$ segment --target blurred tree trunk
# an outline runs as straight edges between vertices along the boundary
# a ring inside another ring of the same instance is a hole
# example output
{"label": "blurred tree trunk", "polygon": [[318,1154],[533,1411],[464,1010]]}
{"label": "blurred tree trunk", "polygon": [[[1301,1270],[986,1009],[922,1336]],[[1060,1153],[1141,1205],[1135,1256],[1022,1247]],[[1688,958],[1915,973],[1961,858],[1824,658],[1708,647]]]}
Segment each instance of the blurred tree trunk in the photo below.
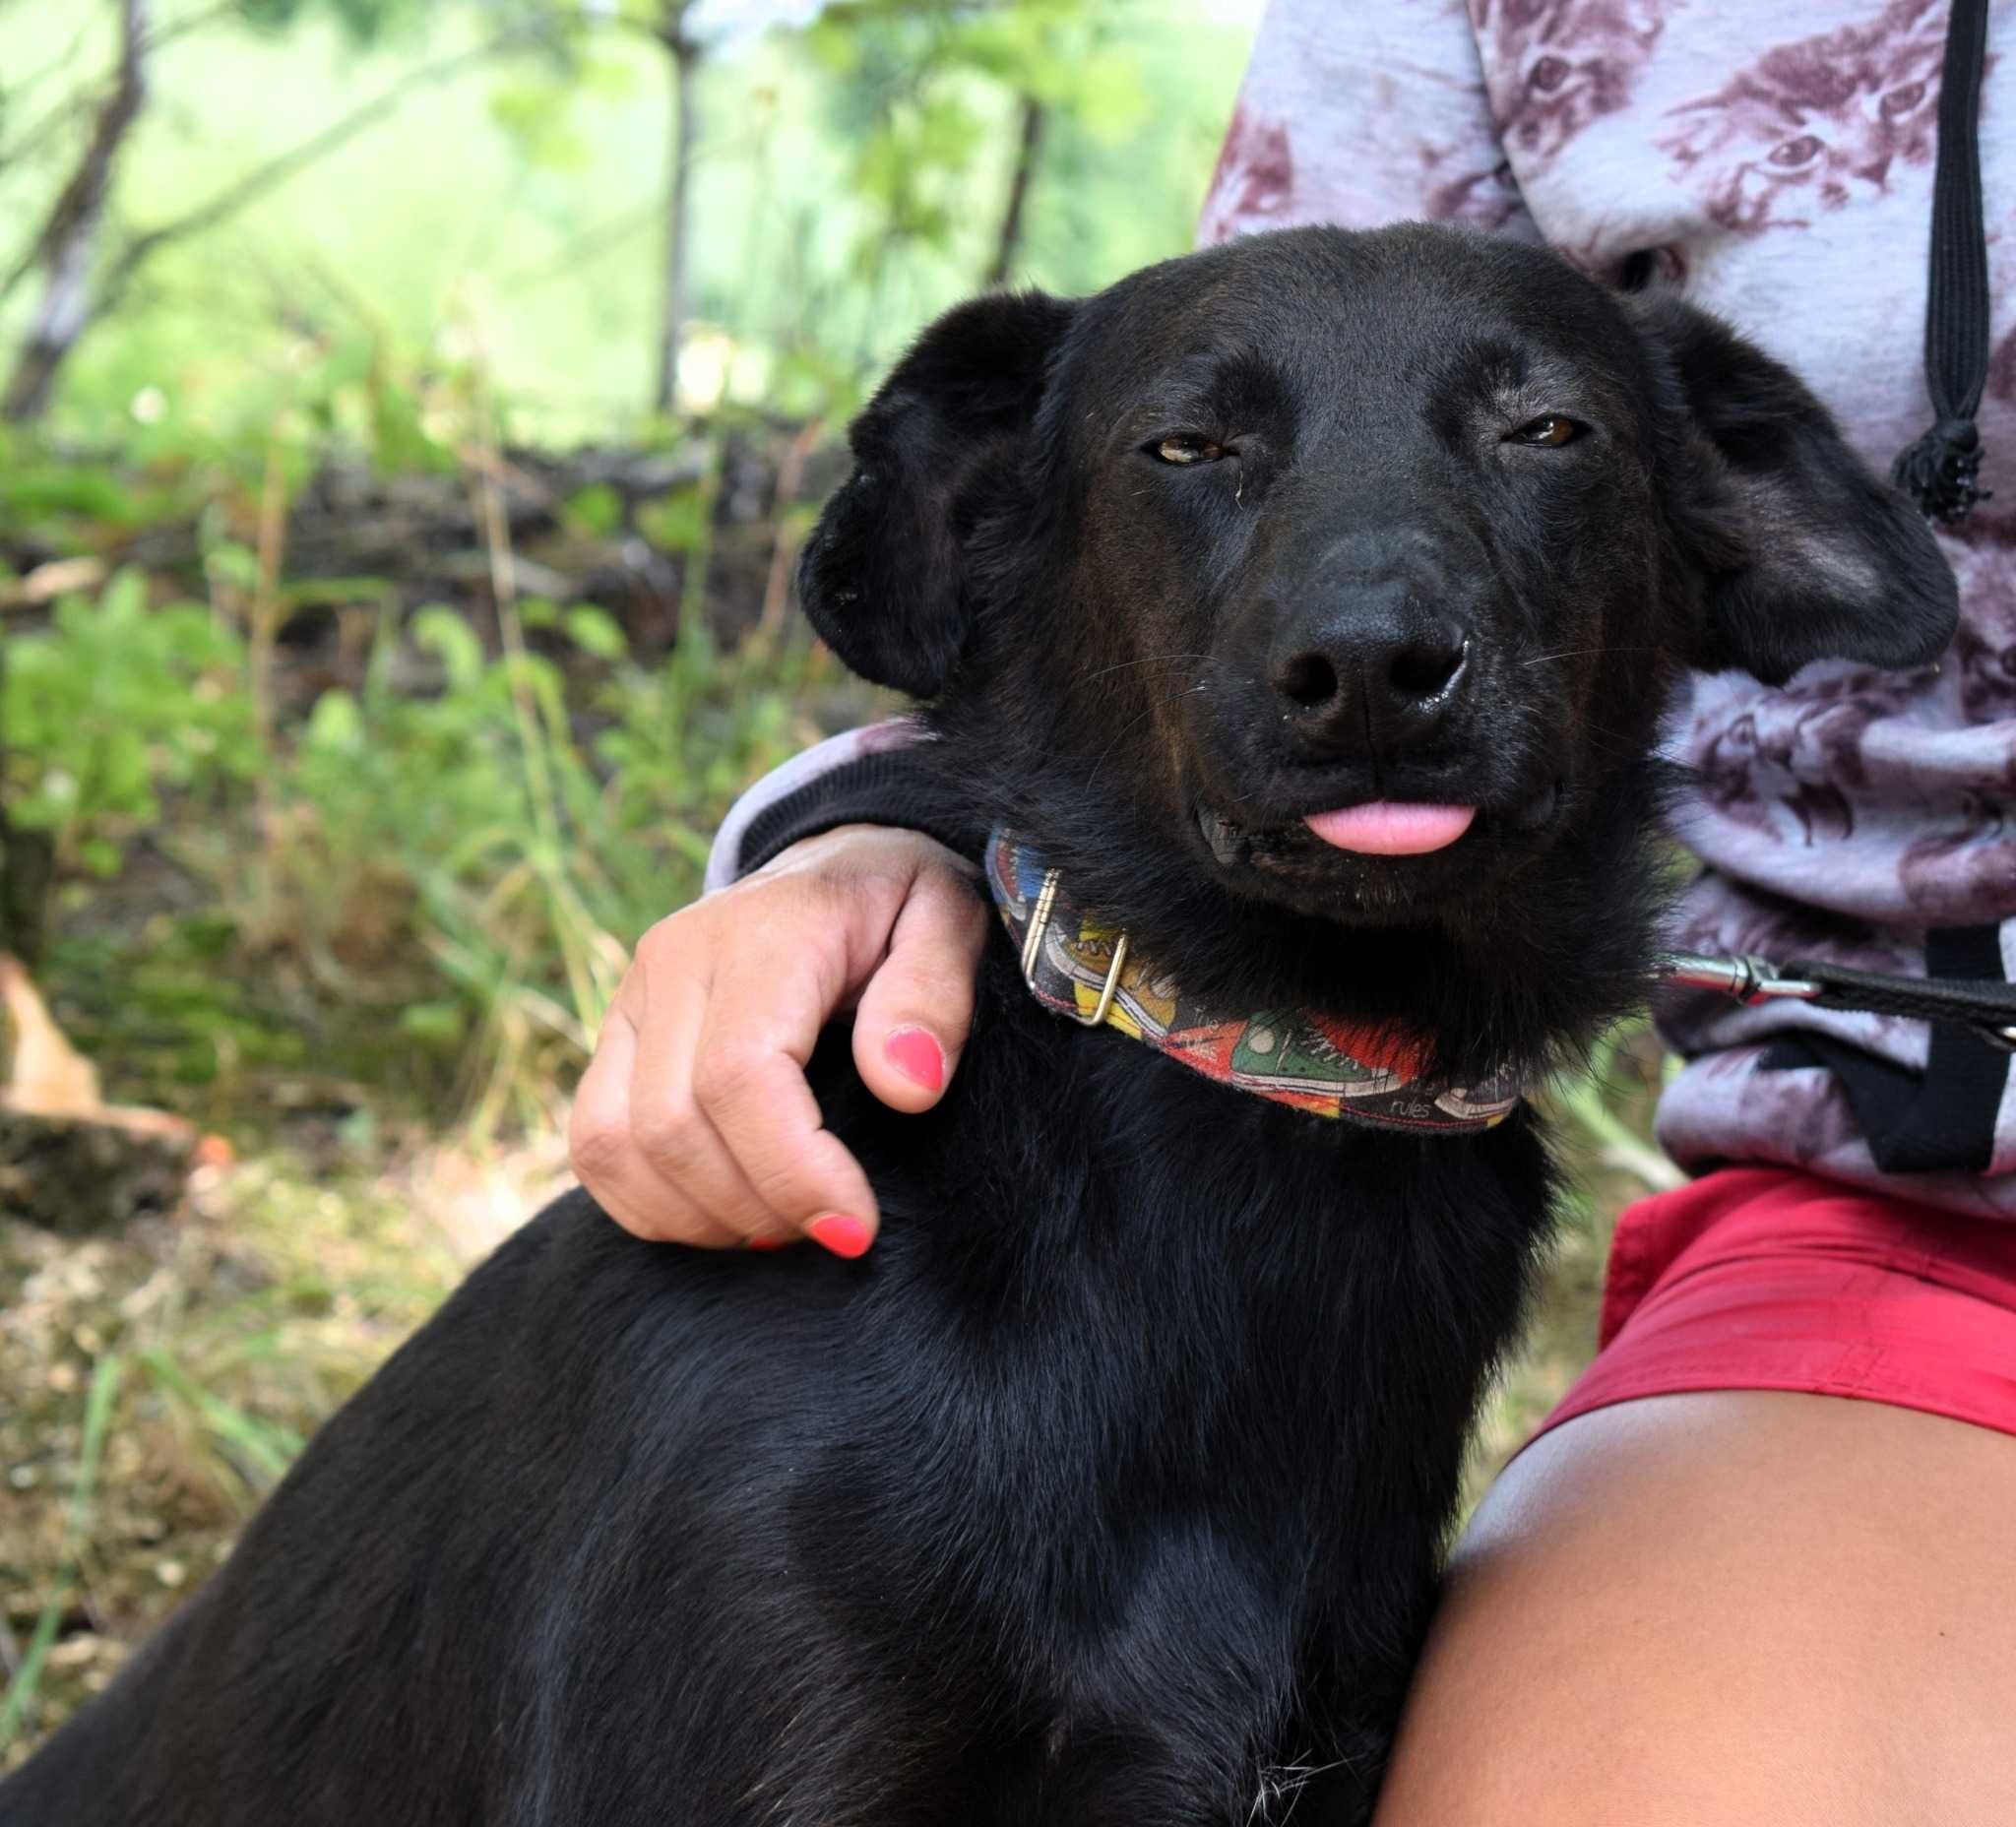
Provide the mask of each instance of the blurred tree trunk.
{"label": "blurred tree trunk", "polygon": [[1023,238],[1028,198],[1039,160],[1045,119],[1044,103],[1027,94],[1021,99],[1018,149],[1007,199],[997,237],[995,253],[984,284],[991,288],[1007,284]]}
{"label": "blurred tree trunk", "polygon": [[1,297],[38,270],[44,275],[42,291],[0,405],[0,414],[15,422],[33,420],[45,410],[56,373],[92,318],[93,274],[108,191],[117,160],[145,102],[149,0],[119,0],[120,57],[113,87],[99,107],[86,150],[27,253],[0,288]]}
{"label": "blurred tree trunk", "polygon": [[672,62],[673,100],[664,230],[663,279],[655,404],[660,412],[671,413],[676,404],[678,362],[690,310],[691,180],[697,138],[696,96],[701,45],[685,29],[691,0],[665,0],[658,34]]}

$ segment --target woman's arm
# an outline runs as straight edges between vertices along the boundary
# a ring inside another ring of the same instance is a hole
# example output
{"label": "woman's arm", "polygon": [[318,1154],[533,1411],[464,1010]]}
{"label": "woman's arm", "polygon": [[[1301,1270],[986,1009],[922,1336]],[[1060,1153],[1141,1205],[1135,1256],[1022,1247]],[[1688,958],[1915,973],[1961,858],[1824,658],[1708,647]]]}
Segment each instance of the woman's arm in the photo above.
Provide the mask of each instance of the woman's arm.
{"label": "woman's arm", "polygon": [[921,831],[961,854],[978,858],[986,834],[939,823],[917,762],[920,747],[930,739],[914,718],[905,716],[849,730],[823,740],[765,776],[738,799],[725,818],[711,850],[704,885],[708,891],[724,888],[760,868],[801,841],[852,823]]}

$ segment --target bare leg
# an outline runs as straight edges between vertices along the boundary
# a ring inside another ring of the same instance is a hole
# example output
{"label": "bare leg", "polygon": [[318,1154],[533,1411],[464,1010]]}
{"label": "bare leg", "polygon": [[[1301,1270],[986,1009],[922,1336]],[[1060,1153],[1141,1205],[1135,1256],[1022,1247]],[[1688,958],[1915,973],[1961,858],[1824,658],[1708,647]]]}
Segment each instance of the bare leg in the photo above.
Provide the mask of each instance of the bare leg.
{"label": "bare leg", "polygon": [[1377,1820],[1380,1827],[2006,1827],[2016,1820],[2016,1437],[1879,1404],[1796,1394],[1720,1392],[1632,1402],[1573,1419],[1522,1454],[1487,1496],[1461,1547],[1412,1696]]}

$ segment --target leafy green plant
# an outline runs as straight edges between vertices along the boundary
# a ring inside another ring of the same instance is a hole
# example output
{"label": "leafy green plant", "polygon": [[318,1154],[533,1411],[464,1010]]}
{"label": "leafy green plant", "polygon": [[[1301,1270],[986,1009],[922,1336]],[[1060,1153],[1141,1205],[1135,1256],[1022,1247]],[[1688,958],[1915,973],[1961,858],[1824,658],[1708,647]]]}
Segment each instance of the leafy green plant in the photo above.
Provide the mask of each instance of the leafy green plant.
{"label": "leafy green plant", "polygon": [[[807,733],[789,714],[785,688],[802,657],[762,677],[755,662],[722,661],[693,633],[662,668],[648,672],[624,659],[621,634],[600,610],[529,601],[524,619],[572,650],[567,663],[522,648],[491,658],[460,615],[439,606],[412,617],[411,643],[439,668],[439,690],[415,696],[394,680],[395,644],[382,639],[359,693],[325,692],[293,745],[279,793],[285,831],[274,874],[301,942],[340,962],[364,928],[424,953],[436,986],[400,1009],[396,1030],[410,1046],[466,1053],[477,1072],[477,1109],[490,1117],[537,1102],[587,1049],[637,935],[695,892],[709,828],[734,790]],[[585,720],[568,713],[583,674],[593,677]]]}
{"label": "leafy green plant", "polygon": [[174,791],[205,801],[227,797],[250,782],[261,761],[250,701],[243,689],[244,644],[204,605],[181,601],[151,609],[144,577],[128,570],[114,577],[96,598],[73,595],[58,602],[50,628],[9,642],[0,704],[6,812],[13,827],[52,833],[59,862],[107,876],[117,872],[128,843],[161,819],[163,794]]}

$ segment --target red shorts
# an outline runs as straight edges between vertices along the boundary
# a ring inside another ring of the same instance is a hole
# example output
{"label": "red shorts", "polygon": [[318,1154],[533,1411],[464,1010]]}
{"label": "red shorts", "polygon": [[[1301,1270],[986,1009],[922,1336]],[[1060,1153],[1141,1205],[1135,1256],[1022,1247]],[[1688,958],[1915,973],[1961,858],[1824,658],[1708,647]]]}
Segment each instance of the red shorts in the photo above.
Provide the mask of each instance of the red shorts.
{"label": "red shorts", "polygon": [[1791,1390],[1859,1399],[1917,1409],[2016,1434],[2016,1223],[1965,1218],[1792,1169],[1742,1166],[1718,1170],[1682,1188],[1638,1202],[1620,1217],[1607,1269],[1598,1355],[1541,1430],[1592,1410],[1644,1397],[1703,1390]]}

